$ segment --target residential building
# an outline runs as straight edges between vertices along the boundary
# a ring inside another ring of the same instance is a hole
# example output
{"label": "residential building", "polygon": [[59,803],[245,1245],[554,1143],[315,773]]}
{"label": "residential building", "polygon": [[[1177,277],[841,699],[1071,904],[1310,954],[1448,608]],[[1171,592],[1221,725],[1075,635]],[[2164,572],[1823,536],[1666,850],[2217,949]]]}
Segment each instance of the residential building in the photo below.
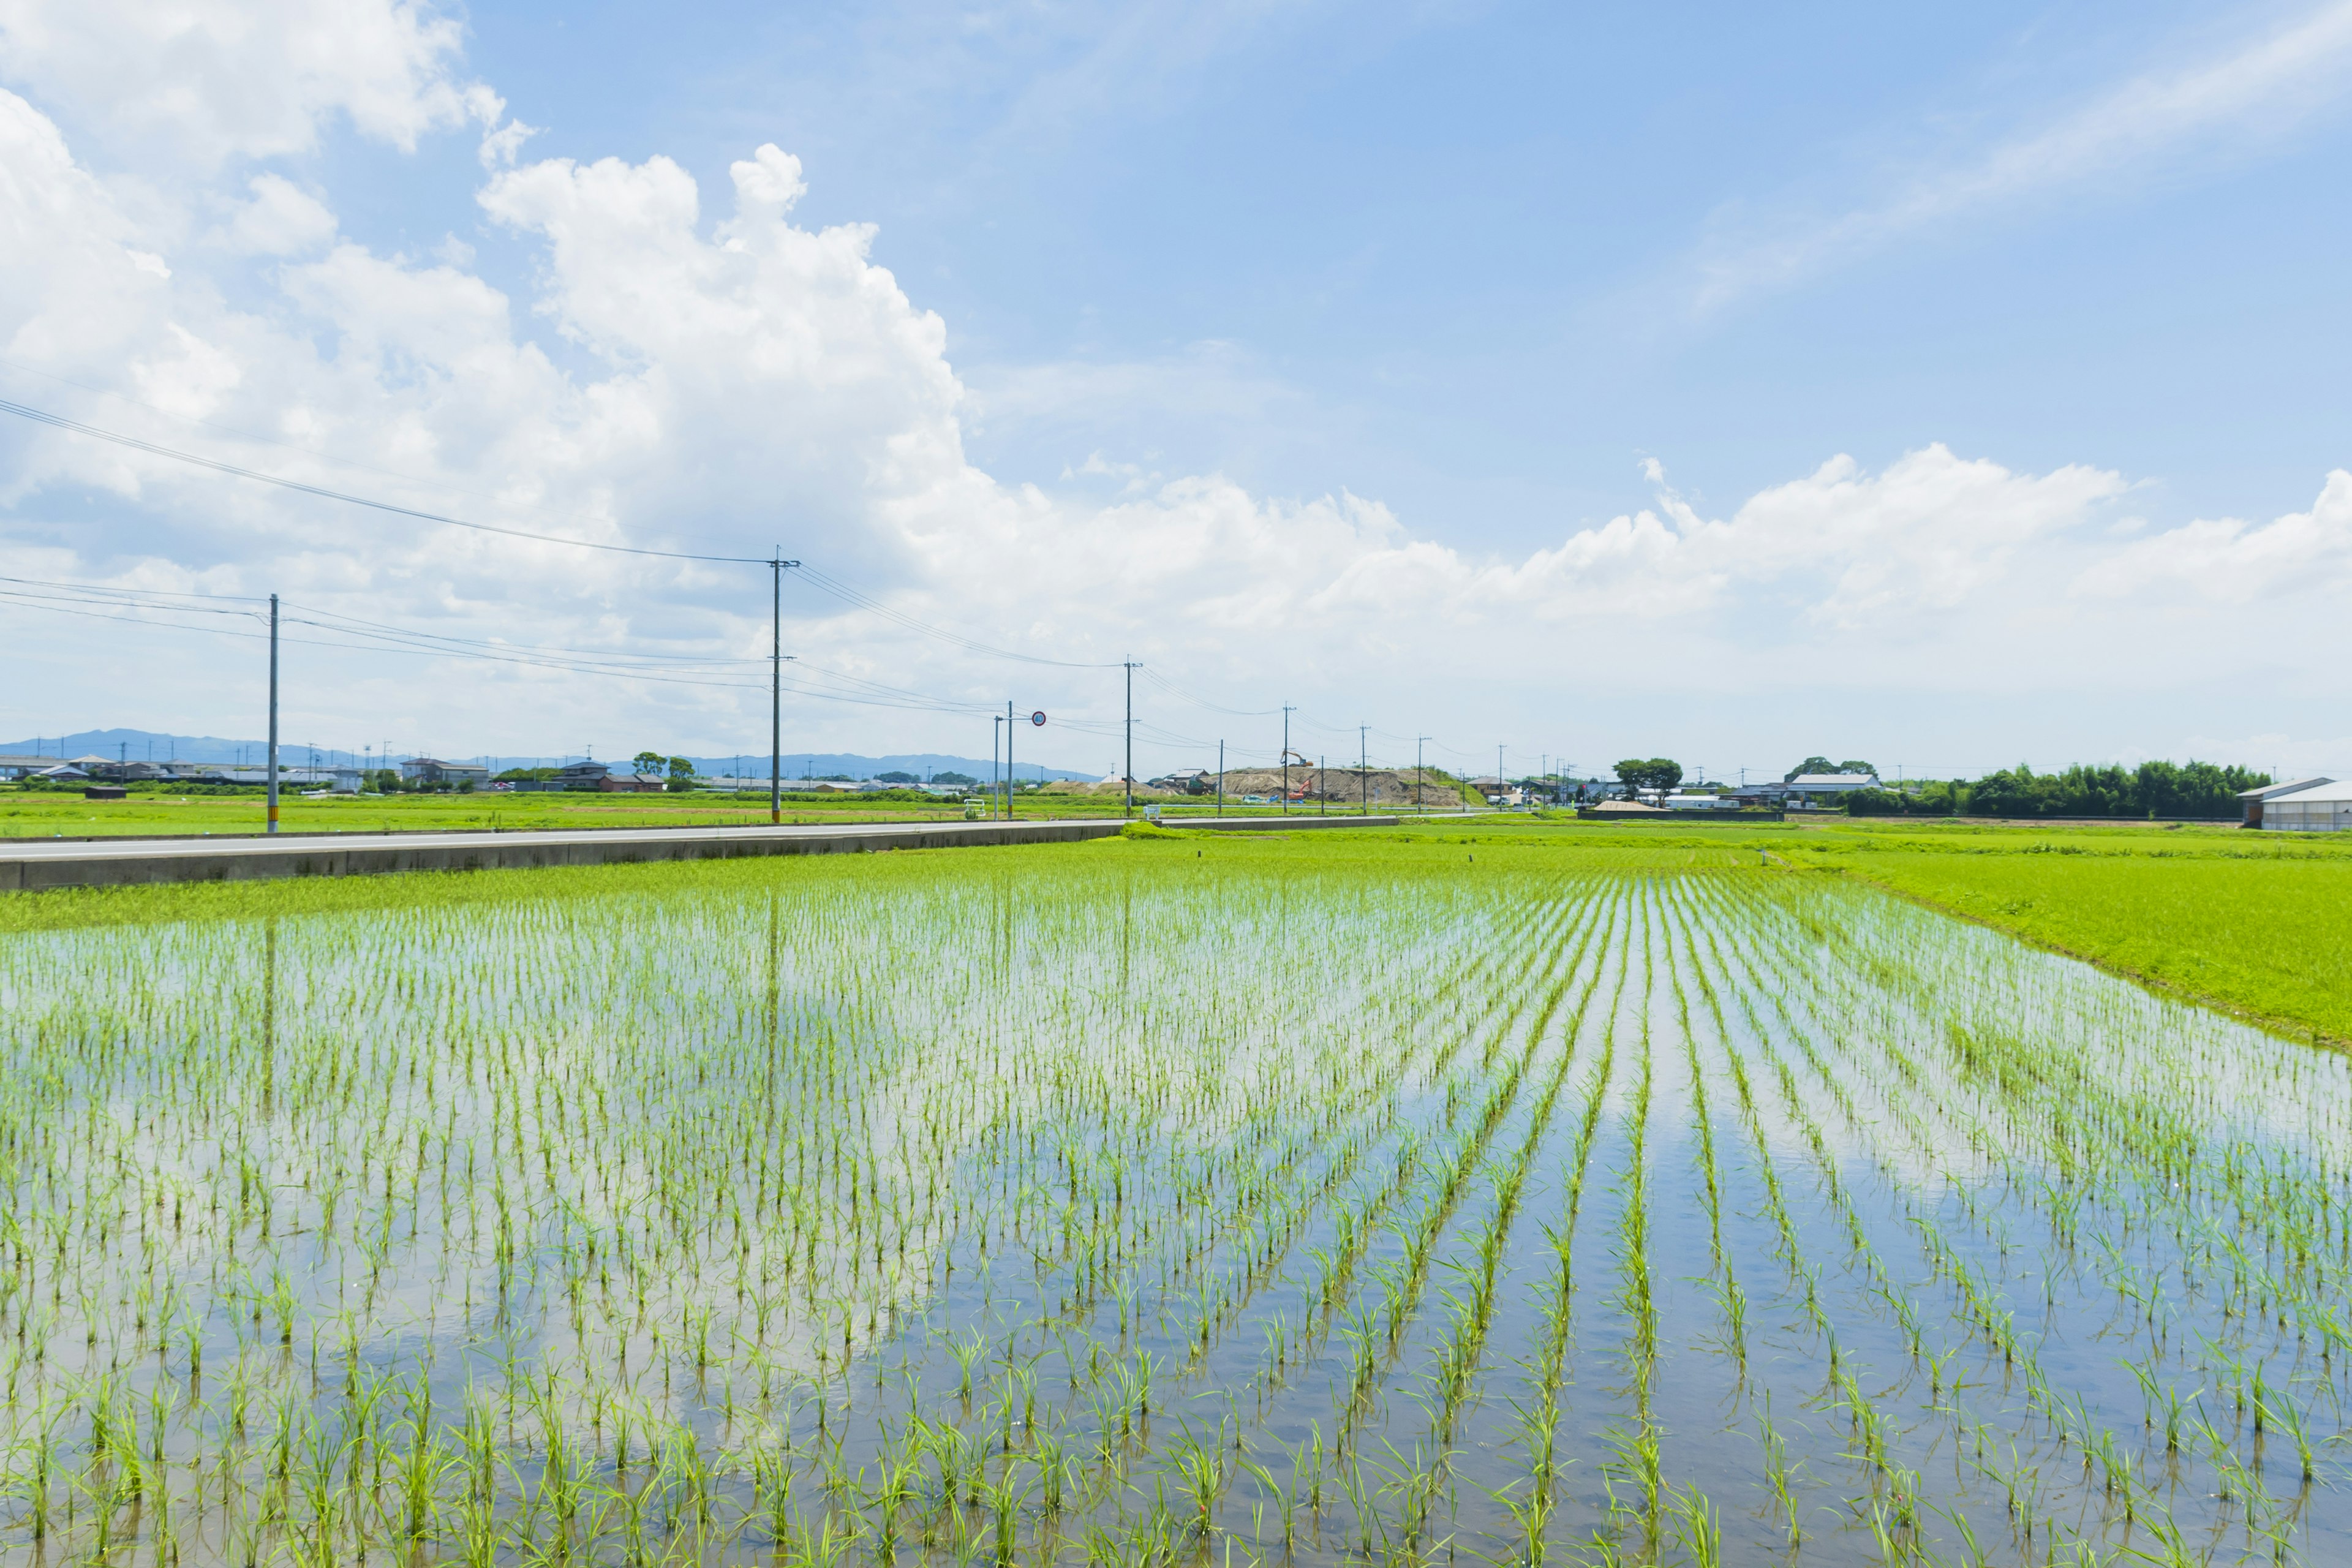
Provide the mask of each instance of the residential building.
{"label": "residential building", "polygon": [[485,764],[448,762],[430,757],[415,757],[399,763],[400,775],[407,781],[426,784],[457,784],[469,782],[478,785],[488,783],[489,770]]}

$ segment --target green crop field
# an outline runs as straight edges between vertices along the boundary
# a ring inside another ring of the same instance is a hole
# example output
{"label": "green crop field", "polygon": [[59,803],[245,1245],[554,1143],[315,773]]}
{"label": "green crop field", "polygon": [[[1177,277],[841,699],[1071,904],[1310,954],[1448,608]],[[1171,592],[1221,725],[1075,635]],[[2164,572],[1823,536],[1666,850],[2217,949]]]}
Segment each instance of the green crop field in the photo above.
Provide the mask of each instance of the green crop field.
{"label": "green crop field", "polygon": [[2352,1042],[2352,846],[2329,836],[2248,833],[2233,828],[2035,829],[2021,827],[1948,831],[1838,830],[1791,842],[1791,858],[1862,878],[2137,976],[2181,989],[2261,1019]]}
{"label": "green crop field", "polygon": [[[506,831],[763,825],[769,820],[768,799],[763,794],[604,795],[585,793],[482,793],[404,795],[283,796],[280,830],[287,833],[422,831]],[[265,830],[265,802],[258,794],[216,795],[141,793],[118,801],[88,801],[79,792],[24,791],[0,784],[0,843],[9,838],[149,836],[255,835]],[[782,816],[787,823],[961,820],[964,810],[958,800],[909,801],[846,796],[784,800]],[[1017,796],[1016,814],[1022,819],[1119,816],[1124,803],[1115,791],[1092,794],[1055,793]],[[1213,803],[1193,797],[1167,806],[1174,814],[1211,815]],[[1229,802],[1225,816],[1275,816],[1270,808],[1245,806]]]}
{"label": "green crop field", "polygon": [[2336,860],[2211,835],[2211,855],[2031,853],[2090,838],[1772,830],[1672,834],[1487,823],[1251,842],[1177,833],[1031,849],[41,894],[0,906],[0,1553],[34,1563],[944,1564],[2341,1563],[2352,1551],[2344,1420],[2352,1335],[2352,1068],[2346,1059],[1923,906],[1975,898],[2051,942],[2166,920],[2191,935],[2200,900],[2326,901]]}

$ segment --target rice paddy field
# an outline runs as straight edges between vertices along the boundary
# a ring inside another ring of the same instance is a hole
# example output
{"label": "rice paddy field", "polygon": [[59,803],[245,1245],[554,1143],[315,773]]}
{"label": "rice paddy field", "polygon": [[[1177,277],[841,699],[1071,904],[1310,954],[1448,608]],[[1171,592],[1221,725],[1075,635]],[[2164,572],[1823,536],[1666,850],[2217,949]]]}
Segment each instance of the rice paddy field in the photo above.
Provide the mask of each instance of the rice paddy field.
{"label": "rice paddy field", "polygon": [[1260,1563],[2334,1563],[2352,1553],[2342,1434],[2352,1337],[2352,1090],[2345,1060],[1876,889],[1730,847],[1532,835],[1239,843],[1171,836],[1048,848],[121,894],[48,904],[0,938],[0,1557],[55,1564]]}

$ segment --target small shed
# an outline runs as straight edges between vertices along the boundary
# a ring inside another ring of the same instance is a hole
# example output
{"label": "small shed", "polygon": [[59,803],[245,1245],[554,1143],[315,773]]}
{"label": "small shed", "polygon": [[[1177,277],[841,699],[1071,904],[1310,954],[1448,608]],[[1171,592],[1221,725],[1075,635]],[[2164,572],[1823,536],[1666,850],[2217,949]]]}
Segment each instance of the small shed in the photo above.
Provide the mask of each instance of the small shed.
{"label": "small shed", "polygon": [[2265,826],[2265,805],[2270,801],[2319,786],[2331,784],[2336,781],[2323,776],[2312,776],[2241,791],[2238,795],[2243,808],[2243,826],[2257,828]]}
{"label": "small shed", "polygon": [[2310,785],[2294,793],[2275,796],[2262,804],[2261,826],[2267,831],[2294,831],[2315,832],[2352,831],[2352,784],[2329,781]]}

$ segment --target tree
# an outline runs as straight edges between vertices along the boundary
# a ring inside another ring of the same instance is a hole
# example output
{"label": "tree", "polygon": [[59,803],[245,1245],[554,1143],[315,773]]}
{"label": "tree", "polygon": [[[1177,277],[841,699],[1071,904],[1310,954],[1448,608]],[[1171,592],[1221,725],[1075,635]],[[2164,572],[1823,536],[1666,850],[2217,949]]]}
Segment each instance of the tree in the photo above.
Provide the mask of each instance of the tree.
{"label": "tree", "polygon": [[664,754],[651,750],[642,750],[632,758],[634,771],[640,773],[657,773],[663,771],[667,760]]}
{"label": "tree", "polygon": [[894,770],[875,774],[877,782],[897,784],[908,784],[920,782],[916,775],[906,772]]}
{"label": "tree", "polygon": [[933,773],[931,782],[938,784],[958,787],[971,787],[979,782],[970,775],[952,770]]}
{"label": "tree", "polygon": [[1620,760],[1615,765],[1616,776],[1630,789],[1654,789],[1670,791],[1679,784],[1684,773],[1678,763],[1664,758]]}
{"label": "tree", "polygon": [[1864,761],[1849,760],[1839,763],[1834,771],[1843,774],[1856,774],[1875,777],[1878,772],[1874,765]]}
{"label": "tree", "polygon": [[674,756],[667,759],[667,771],[670,785],[677,788],[689,788],[694,784],[696,770],[691,760],[681,756]]}
{"label": "tree", "polygon": [[1811,774],[1832,774],[1842,770],[1823,756],[1814,755],[1807,758],[1784,775],[1784,783],[1790,782],[1801,776]]}

